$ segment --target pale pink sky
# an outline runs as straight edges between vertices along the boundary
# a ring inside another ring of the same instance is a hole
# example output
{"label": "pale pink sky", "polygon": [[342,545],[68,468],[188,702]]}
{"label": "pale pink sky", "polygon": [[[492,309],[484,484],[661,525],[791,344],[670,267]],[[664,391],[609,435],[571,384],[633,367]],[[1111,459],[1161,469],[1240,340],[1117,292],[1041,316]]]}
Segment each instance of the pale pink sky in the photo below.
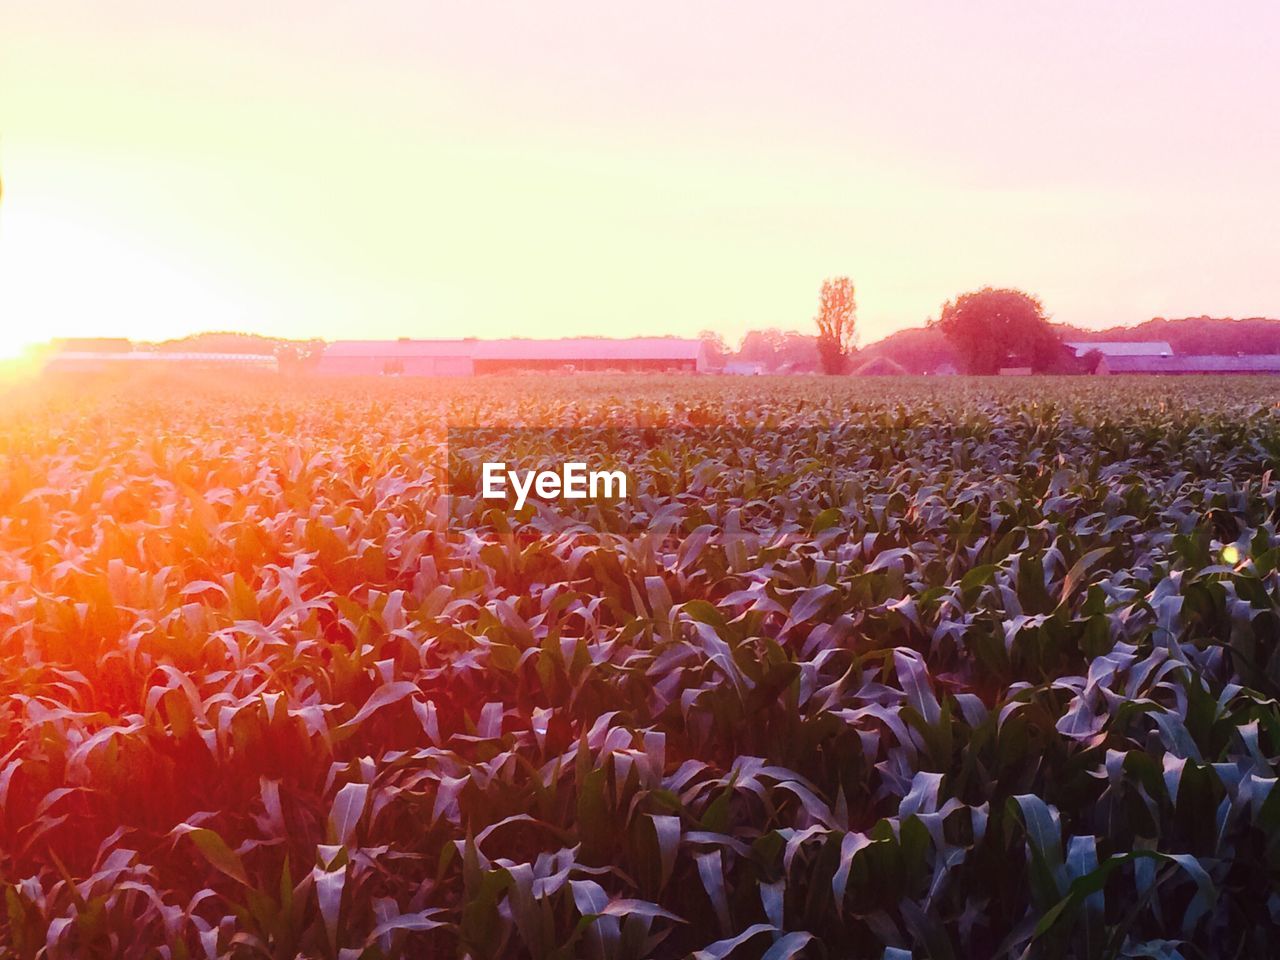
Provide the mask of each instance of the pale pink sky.
{"label": "pale pink sky", "polygon": [[296,337],[692,333],[710,326],[735,339],[750,327],[809,327],[823,276],[848,273],[857,284],[863,342],[926,320],[948,296],[991,282],[1035,291],[1058,320],[1093,326],[1186,314],[1280,315],[1280,112],[1279,8],[1274,3],[771,3],[749,2],[326,3],[4,2],[0,43],[0,323],[8,339],[114,333],[146,338],[228,327]]}

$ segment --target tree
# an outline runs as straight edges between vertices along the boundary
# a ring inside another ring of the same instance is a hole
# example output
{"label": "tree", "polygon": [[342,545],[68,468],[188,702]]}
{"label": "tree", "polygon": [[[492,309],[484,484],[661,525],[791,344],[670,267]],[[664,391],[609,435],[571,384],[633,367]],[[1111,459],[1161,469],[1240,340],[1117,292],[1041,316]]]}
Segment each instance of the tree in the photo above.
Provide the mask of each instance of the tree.
{"label": "tree", "polygon": [[1096,374],[1105,357],[1100,350],[1095,348],[1087,351],[1079,359],[1081,372],[1091,374]]}
{"label": "tree", "polygon": [[990,375],[1014,361],[1037,372],[1056,369],[1063,363],[1063,346],[1050,326],[1041,303],[1036,297],[1015,289],[998,289],[987,287],[977,291],[966,293],[945,304],[938,319],[929,322],[940,329],[957,350],[969,373]]}
{"label": "tree", "polygon": [[730,351],[724,337],[718,332],[709,329],[701,331],[698,335],[698,339],[706,345],[708,359],[713,367],[722,367]]}
{"label": "tree", "polygon": [[816,337],[795,331],[786,331],[776,328],[767,328],[762,330],[750,330],[744,337],[735,358],[740,361],[763,363],[768,371],[775,372],[784,369],[793,372],[814,368]]}
{"label": "tree", "polygon": [[824,280],[821,288],[819,312],[815,319],[818,328],[817,347],[820,361],[825,374],[843,374],[848,368],[848,359],[853,348],[856,322],[856,303],[853,283],[847,276]]}

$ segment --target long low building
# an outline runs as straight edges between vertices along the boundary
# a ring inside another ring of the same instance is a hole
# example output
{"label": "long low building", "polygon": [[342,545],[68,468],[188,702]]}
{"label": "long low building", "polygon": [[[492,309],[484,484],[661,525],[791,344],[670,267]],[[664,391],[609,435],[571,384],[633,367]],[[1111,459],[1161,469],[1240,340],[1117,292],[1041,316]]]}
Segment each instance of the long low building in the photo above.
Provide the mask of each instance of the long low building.
{"label": "long low building", "polygon": [[1108,356],[1100,360],[1096,373],[1103,374],[1196,375],[1280,375],[1280,355],[1270,354],[1248,355],[1120,356]]}
{"label": "long low building", "polygon": [[1097,353],[1108,359],[1116,357],[1171,357],[1175,353],[1167,341],[1067,341],[1063,345],[1072,350],[1075,356],[1081,358],[1090,353]]}
{"label": "long low building", "polygon": [[404,338],[399,340],[356,340],[338,341],[325,346],[314,368],[317,373],[339,375],[465,376],[474,373],[474,348],[476,341],[462,340],[417,340]]}
{"label": "long low building", "polygon": [[314,369],[320,374],[347,375],[459,376],[492,373],[610,371],[637,372],[704,372],[710,367],[707,346],[701,340],[669,337],[620,339],[604,338],[465,340],[432,340],[406,339],[378,341],[362,340],[336,341],[325,348]]}
{"label": "long low building", "polygon": [[178,367],[257,369],[271,371],[279,370],[279,360],[276,356],[259,354],[131,350],[125,351],[63,350],[52,354],[45,360],[43,369],[50,372],[103,372],[115,369],[154,369]]}

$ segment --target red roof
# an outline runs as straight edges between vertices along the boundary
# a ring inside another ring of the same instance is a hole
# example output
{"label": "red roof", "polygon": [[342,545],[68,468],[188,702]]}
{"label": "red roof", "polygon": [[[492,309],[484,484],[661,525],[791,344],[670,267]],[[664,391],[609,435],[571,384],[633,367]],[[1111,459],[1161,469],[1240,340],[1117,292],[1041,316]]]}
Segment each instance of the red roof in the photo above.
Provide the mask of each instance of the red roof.
{"label": "red roof", "polygon": [[578,360],[698,360],[704,347],[701,340],[691,339],[650,337],[623,339],[597,338],[575,338],[551,340],[513,339],[474,341],[476,359],[495,360],[547,360],[569,362]]}

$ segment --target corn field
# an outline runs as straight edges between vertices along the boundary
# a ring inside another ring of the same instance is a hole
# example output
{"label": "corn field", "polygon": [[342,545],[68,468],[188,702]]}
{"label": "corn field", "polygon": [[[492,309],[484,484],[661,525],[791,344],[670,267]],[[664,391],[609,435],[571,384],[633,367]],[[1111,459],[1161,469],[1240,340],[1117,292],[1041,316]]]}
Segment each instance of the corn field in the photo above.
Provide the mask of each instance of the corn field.
{"label": "corn field", "polygon": [[[0,955],[18,958],[724,958],[1265,957],[1280,943],[1280,535],[1280,395],[1265,380],[556,378],[319,382],[250,376],[232,380],[46,381],[10,393],[0,418]],[[475,427],[553,459],[558,430],[616,428],[643,491],[559,525],[532,504],[515,513],[446,493],[449,430]]]}

